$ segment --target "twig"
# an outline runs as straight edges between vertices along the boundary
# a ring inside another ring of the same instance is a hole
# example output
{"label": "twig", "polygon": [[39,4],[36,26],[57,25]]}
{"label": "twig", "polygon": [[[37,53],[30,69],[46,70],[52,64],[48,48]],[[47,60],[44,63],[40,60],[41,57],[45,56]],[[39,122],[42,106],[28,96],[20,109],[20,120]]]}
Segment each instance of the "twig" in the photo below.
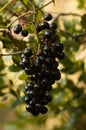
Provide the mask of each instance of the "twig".
{"label": "twig", "polygon": [[63,30],[61,30],[59,31],[68,35],[74,39],[81,37],[82,37],[86,36],[86,32],[82,32],[77,34],[71,34],[70,32]]}
{"label": "twig", "polygon": [[2,28],[0,28],[0,32],[6,32],[7,30],[8,29]]}
{"label": "twig", "polygon": [[0,13],[11,4],[13,0],[9,0],[0,10]]}
{"label": "twig", "polygon": [[37,47],[39,52],[40,46],[39,41],[40,43],[39,38],[36,28],[36,10],[38,10],[38,8],[36,8],[36,6],[29,0],[27,1],[32,5],[34,13],[33,16],[33,20],[32,24],[34,25],[35,31],[37,38]]}
{"label": "twig", "polygon": [[59,19],[60,16],[74,16],[81,17],[81,15],[76,13],[70,13],[72,12],[68,13],[58,13],[57,16],[51,21],[53,22]]}
{"label": "twig", "polygon": [[74,34],[73,33],[72,38],[74,38],[74,39],[79,37],[83,37],[86,36],[86,32],[81,32],[83,33]]}
{"label": "twig", "polygon": [[13,55],[20,54],[24,51],[17,51],[19,52],[8,53],[6,54],[0,53],[0,56],[8,56]]}
{"label": "twig", "polygon": [[[0,53],[0,56],[6,56],[15,55],[23,53],[24,50],[19,51],[10,53],[4,53],[4,55],[1,51]],[[30,49],[34,48],[34,46],[33,46],[28,49]]]}

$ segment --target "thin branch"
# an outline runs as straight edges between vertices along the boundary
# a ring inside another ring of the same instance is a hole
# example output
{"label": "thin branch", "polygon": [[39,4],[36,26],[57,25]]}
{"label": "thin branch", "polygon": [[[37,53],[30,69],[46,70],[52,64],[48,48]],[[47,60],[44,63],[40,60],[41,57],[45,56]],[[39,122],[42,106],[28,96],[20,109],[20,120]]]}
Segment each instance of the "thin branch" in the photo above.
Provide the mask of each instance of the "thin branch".
{"label": "thin branch", "polygon": [[78,34],[73,34],[67,31],[63,30],[60,30],[58,31],[68,35],[70,37],[74,39],[76,39],[80,37],[85,37],[86,36],[86,32],[76,33]]}
{"label": "thin branch", "polygon": [[72,12],[68,13],[58,13],[57,16],[51,21],[53,22],[59,19],[60,16],[74,16],[81,17],[81,15],[76,13],[70,13]]}
{"label": "thin branch", "polygon": [[39,8],[36,10],[39,10],[47,6],[53,2],[53,0],[51,0],[51,1]]}
{"label": "thin branch", "polygon": [[73,39],[86,36],[86,32],[81,32],[83,33],[74,34],[73,33],[72,38],[75,38]]}
{"label": "thin branch", "polygon": [[22,1],[24,0],[20,0],[21,2],[26,8],[28,11],[29,7]]}
{"label": "thin branch", "polygon": [[34,13],[33,16],[33,22],[32,23],[34,26],[37,39],[37,47],[39,52],[40,46],[39,41],[40,43],[39,38],[36,28],[36,10],[38,10],[38,8],[36,8],[36,6],[29,0],[27,1],[32,5]]}
{"label": "thin branch", "polygon": [[19,52],[8,53],[6,54],[0,53],[0,56],[7,56],[20,54],[24,51],[17,51]]}
{"label": "thin branch", "polygon": [[8,29],[2,28],[0,28],[0,32],[6,32],[7,30]]}
{"label": "thin branch", "polygon": [[0,10],[0,13],[6,8],[13,2],[13,0],[9,0]]}

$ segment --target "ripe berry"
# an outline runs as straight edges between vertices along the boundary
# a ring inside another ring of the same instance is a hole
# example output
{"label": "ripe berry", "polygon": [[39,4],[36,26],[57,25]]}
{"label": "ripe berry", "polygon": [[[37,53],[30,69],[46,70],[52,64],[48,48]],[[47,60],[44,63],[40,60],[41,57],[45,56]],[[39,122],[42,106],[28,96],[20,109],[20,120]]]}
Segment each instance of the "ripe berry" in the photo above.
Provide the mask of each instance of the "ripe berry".
{"label": "ripe berry", "polygon": [[22,30],[22,26],[19,24],[18,24],[14,26],[13,30],[15,34],[19,34]]}
{"label": "ripe berry", "polygon": [[27,96],[25,98],[25,103],[28,104],[31,100],[31,98]]}
{"label": "ripe berry", "polygon": [[55,47],[56,51],[60,51],[59,52],[63,51],[64,47],[65,46],[61,43],[56,43],[56,46]]}
{"label": "ripe berry", "polygon": [[28,31],[26,30],[22,30],[21,35],[22,33],[23,38],[24,37],[28,36]]}
{"label": "ripe berry", "polygon": [[56,52],[56,57],[60,58],[58,59],[63,59],[65,55],[64,52],[58,52],[60,51]]}
{"label": "ripe berry", "polygon": [[28,75],[30,75],[34,73],[34,71],[30,68],[25,67],[25,73]]}
{"label": "ripe berry", "polygon": [[22,60],[22,64],[26,67],[29,67],[30,63],[30,62],[27,58],[23,58]]}
{"label": "ripe berry", "polygon": [[33,108],[31,108],[33,107],[29,104],[26,105],[26,110],[29,112],[31,112]]}
{"label": "ripe berry", "polygon": [[51,31],[52,30],[56,30],[57,26],[56,23],[51,23],[50,26]]}
{"label": "ripe berry", "polygon": [[48,22],[44,21],[40,23],[40,27],[42,31],[44,29],[49,29],[49,26]]}
{"label": "ripe berry", "polygon": [[42,107],[41,109],[41,113],[44,114],[48,111],[47,107]]}
{"label": "ripe berry", "polygon": [[51,38],[52,35],[51,31],[47,30],[49,31],[45,31],[44,36],[44,38]]}
{"label": "ripe berry", "polygon": [[44,18],[46,21],[50,21],[52,19],[52,15],[50,13],[46,13],[44,16]]}
{"label": "ripe berry", "polygon": [[47,97],[49,103],[50,102],[52,101],[52,97],[49,95],[45,96]]}
{"label": "ripe berry", "polygon": [[33,116],[34,115],[35,116],[39,115],[40,112],[38,108],[34,108],[31,112]]}
{"label": "ripe berry", "polygon": [[29,57],[32,55],[32,50],[30,49],[25,49],[24,53],[23,54],[24,56]]}

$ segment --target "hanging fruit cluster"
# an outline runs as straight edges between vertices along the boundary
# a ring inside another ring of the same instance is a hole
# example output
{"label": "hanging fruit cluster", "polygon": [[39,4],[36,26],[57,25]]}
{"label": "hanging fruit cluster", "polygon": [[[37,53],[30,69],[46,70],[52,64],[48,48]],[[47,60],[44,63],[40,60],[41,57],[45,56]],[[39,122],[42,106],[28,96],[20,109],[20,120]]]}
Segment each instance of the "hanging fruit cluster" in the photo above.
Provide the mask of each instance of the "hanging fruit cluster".
{"label": "hanging fruit cluster", "polygon": [[49,25],[48,20],[49,22],[52,18],[52,15],[48,13],[44,15],[44,21],[43,21],[39,24],[36,27],[36,31],[37,31],[40,43],[39,42],[40,46],[37,53],[35,56],[32,49],[25,49],[21,56],[21,60],[20,64],[22,68],[29,77],[28,80],[27,84],[25,88],[25,92],[26,96],[25,95],[26,110],[34,115],[45,114],[48,110],[48,108],[46,106],[48,103],[52,101],[52,96],[48,93],[52,90],[52,86],[55,82],[55,81],[60,79],[61,77],[60,71],[58,68],[58,63],[57,58],[59,59],[63,59],[64,57],[64,53],[63,51],[64,47],[62,43],[61,43],[56,39],[58,39],[57,30],[56,32],[57,27],[56,23],[50,23]]}

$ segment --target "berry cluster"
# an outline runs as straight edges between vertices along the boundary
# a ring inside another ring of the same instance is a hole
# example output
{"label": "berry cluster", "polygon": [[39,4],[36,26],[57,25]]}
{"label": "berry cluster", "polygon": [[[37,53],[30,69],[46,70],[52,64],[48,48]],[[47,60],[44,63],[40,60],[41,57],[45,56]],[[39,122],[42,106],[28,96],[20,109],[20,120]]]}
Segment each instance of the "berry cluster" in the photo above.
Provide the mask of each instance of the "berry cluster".
{"label": "berry cluster", "polygon": [[22,28],[23,27],[19,24],[16,24],[13,29],[13,31],[15,34],[19,34],[21,31],[21,35],[24,37],[28,36],[28,31]]}
{"label": "berry cluster", "polygon": [[[55,81],[60,79],[61,77],[60,70],[59,72],[58,65],[58,61],[55,59],[57,58],[61,59],[64,58],[64,54],[63,51],[64,47],[62,43],[58,42],[57,41],[56,37],[57,37],[56,31],[57,25],[54,23],[49,24],[47,21],[51,20],[52,18],[51,14],[45,14],[44,17],[44,21],[37,25],[37,31],[40,41],[40,50],[36,53],[38,54],[34,55],[31,49],[25,49],[25,50],[21,56],[21,60],[20,64],[22,68],[29,77],[28,81],[29,81],[26,86],[25,89],[26,96],[25,96],[26,110],[36,116],[37,115],[39,115],[39,113],[45,114],[48,110],[48,109],[46,106],[48,103],[52,101],[52,96],[48,93],[52,90],[52,86],[55,82]],[[41,36],[42,34],[42,38]]]}

